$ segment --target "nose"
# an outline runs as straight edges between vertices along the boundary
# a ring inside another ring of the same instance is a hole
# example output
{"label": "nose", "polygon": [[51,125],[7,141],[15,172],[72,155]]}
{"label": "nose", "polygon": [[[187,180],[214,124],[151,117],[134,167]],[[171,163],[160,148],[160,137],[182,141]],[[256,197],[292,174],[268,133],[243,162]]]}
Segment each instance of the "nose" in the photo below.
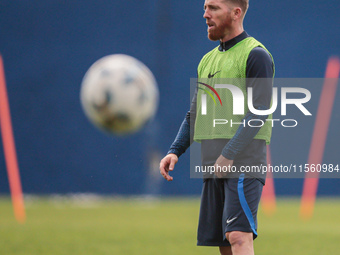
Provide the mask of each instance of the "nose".
{"label": "nose", "polygon": [[207,8],[204,13],[203,18],[207,19],[210,18],[210,15]]}

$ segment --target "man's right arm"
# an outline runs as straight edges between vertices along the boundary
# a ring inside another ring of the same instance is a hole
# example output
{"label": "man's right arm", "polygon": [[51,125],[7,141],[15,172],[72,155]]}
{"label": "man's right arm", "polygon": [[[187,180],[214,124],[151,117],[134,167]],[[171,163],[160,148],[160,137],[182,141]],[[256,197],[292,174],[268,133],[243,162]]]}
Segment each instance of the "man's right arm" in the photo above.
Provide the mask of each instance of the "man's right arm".
{"label": "man's right arm", "polygon": [[187,113],[179,129],[178,133],[167,154],[160,162],[160,172],[164,178],[168,181],[172,181],[173,177],[169,175],[169,171],[173,171],[175,165],[178,161],[178,159],[189,147],[193,143],[194,129],[196,114],[197,88],[196,90],[193,99],[192,99],[190,111]]}
{"label": "man's right arm", "polygon": [[167,154],[174,154],[178,156],[176,157],[180,157],[190,146],[193,142],[196,113],[197,92],[197,88],[196,90],[191,103],[190,111],[188,111],[179,129],[178,133]]}

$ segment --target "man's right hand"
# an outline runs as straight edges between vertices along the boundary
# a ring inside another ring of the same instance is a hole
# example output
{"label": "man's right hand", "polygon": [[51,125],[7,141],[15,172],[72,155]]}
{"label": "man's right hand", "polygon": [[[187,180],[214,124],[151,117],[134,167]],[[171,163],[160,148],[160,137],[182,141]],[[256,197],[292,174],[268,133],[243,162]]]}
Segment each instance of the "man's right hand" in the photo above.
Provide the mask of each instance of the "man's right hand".
{"label": "man's right hand", "polygon": [[173,179],[173,177],[169,175],[169,171],[173,171],[174,168],[176,163],[178,162],[178,158],[177,155],[170,153],[163,158],[160,163],[160,172],[164,178],[168,181],[172,181]]}

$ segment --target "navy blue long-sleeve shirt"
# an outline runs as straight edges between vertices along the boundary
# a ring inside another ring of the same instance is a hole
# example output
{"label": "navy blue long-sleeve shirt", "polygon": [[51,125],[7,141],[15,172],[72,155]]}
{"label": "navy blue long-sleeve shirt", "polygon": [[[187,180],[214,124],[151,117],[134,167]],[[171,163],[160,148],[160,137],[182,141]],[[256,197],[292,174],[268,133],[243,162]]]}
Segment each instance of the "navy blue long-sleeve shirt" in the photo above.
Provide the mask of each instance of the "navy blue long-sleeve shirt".
{"label": "navy blue long-sleeve shirt", "polygon": [[[260,129],[252,127],[240,125],[236,133],[232,139],[224,139],[202,140],[202,165],[212,165],[220,154],[229,159],[234,160],[234,165],[239,165],[258,164],[264,164],[266,160],[265,140],[261,140],[253,139]],[[274,70],[274,64],[268,52],[260,47],[256,47],[250,53],[247,61],[246,72],[246,78],[273,78]],[[186,115],[177,135],[175,140],[171,146],[168,153],[173,153],[179,156],[183,154],[192,142],[196,112],[197,93],[195,93],[190,110]],[[255,109],[262,110],[266,110],[270,108],[272,93],[272,79],[261,79],[261,81],[256,79],[247,79],[247,87],[253,87],[253,104]],[[226,42],[220,42],[219,51],[226,51],[242,40],[248,37],[248,33],[244,32],[242,34]],[[246,123],[250,120],[259,119],[264,121],[269,116],[261,116],[248,112],[244,119]]]}

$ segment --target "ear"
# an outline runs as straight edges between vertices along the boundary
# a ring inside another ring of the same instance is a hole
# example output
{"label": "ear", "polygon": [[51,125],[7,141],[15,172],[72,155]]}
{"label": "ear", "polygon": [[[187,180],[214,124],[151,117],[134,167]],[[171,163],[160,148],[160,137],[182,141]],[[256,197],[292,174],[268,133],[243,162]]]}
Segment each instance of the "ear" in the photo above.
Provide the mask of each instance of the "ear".
{"label": "ear", "polygon": [[232,12],[232,18],[235,22],[236,19],[240,19],[242,15],[242,9],[239,7],[235,7]]}

